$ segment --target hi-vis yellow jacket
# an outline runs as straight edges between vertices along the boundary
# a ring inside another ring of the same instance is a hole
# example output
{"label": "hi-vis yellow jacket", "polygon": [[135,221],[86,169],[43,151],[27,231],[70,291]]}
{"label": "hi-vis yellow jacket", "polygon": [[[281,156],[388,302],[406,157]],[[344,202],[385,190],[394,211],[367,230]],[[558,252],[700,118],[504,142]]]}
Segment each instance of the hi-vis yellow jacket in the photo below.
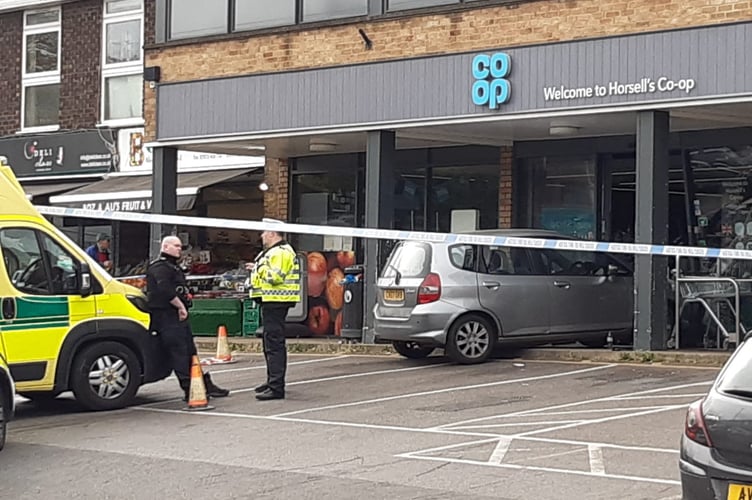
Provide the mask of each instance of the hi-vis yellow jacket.
{"label": "hi-vis yellow jacket", "polygon": [[287,242],[281,241],[264,251],[256,258],[254,268],[251,275],[251,298],[260,298],[262,302],[276,302],[293,303],[301,301],[300,265],[295,251]]}

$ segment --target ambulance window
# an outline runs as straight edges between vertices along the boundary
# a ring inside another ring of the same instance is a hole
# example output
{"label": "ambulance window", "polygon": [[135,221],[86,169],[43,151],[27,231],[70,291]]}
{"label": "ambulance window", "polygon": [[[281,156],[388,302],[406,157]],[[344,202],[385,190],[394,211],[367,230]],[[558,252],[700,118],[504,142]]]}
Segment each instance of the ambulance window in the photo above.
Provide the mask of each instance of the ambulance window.
{"label": "ambulance window", "polygon": [[5,267],[8,276],[15,287],[22,292],[40,295],[47,295],[51,293],[47,271],[39,246],[35,231],[28,229],[2,229],[0,233],[0,246],[2,250]]}
{"label": "ambulance window", "polygon": [[78,294],[80,290],[78,283],[78,276],[76,262],[71,255],[47,235],[42,234],[43,247],[45,251],[51,272],[51,287],[52,293],[56,295],[71,294]]}

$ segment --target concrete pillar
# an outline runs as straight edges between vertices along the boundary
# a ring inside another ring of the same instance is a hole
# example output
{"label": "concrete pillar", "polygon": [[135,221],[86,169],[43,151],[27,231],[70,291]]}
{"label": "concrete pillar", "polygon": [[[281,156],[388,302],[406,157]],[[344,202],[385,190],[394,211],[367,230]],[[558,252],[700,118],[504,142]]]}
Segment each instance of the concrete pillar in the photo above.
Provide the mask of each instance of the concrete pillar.
{"label": "concrete pillar", "polygon": [[[370,228],[391,229],[393,220],[394,176],[395,148],[395,133],[391,131],[375,131],[367,133],[366,158],[366,174],[365,189],[366,193],[365,216],[366,227]],[[373,342],[373,308],[377,301],[376,281],[378,276],[380,264],[386,257],[383,253],[384,246],[383,241],[367,238],[365,246],[365,258],[364,263],[366,268],[364,294],[364,316],[365,320],[363,342]]]}
{"label": "concrete pillar", "polygon": [[[639,244],[667,244],[669,235],[668,213],[669,209],[669,113],[661,111],[638,112],[637,121],[636,148],[636,229],[635,242]],[[635,296],[634,349],[639,350],[661,350],[666,349],[668,317],[667,305],[668,289],[667,275],[668,271],[668,260],[664,257],[646,256],[638,255],[635,259],[634,289]]]}
{"label": "concrete pillar", "polygon": [[[177,149],[169,147],[158,147],[153,150],[152,202],[152,213],[159,214],[174,215],[177,211]],[[154,260],[159,254],[161,239],[165,236],[171,234],[175,231],[175,227],[170,225],[150,224],[150,258]]]}

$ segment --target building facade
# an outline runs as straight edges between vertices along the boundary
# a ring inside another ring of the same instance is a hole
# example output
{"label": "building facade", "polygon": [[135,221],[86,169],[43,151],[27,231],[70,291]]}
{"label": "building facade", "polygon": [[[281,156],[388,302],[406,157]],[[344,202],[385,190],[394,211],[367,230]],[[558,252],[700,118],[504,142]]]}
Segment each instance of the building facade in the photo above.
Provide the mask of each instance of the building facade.
{"label": "building facade", "polygon": [[[152,204],[152,153],[144,144],[143,90],[145,41],[154,39],[154,18],[144,15],[153,10],[153,2],[141,0],[90,0],[62,1],[0,0],[0,56],[5,68],[0,84],[0,155],[5,155],[34,204],[149,212]],[[239,212],[260,217],[264,211],[261,196],[256,187],[262,176],[263,157],[239,157],[191,151],[180,151],[180,172],[175,191],[182,213],[196,215],[212,214],[231,217]],[[115,275],[139,274],[149,258],[150,227],[143,224],[67,218],[55,221],[75,242],[84,247],[93,244],[99,232],[111,235]],[[219,237],[207,231],[185,233],[189,245],[204,252],[211,241],[226,240],[224,250],[215,252],[237,261],[238,250],[228,250],[231,241],[240,248],[250,236]]]}
{"label": "building facade", "polygon": [[[210,16],[197,0],[158,0],[146,3],[147,24],[154,22],[153,38],[146,39],[144,100],[145,140],[155,147],[157,187],[173,182],[177,147],[233,154],[261,148],[267,157],[265,215],[300,222],[439,231],[450,231],[459,210],[469,217],[462,222],[480,228],[522,226],[554,229],[578,238],[748,248],[748,180],[752,148],[750,134],[752,8],[747,1],[501,0],[361,0],[355,1],[287,0],[259,9],[259,1],[221,1]],[[635,345],[642,348],[665,349],[668,329],[668,264],[661,258],[636,257]],[[297,240],[300,249],[319,253],[357,250],[372,283],[385,251],[374,242],[358,243],[314,237]],[[172,200],[155,209],[169,213],[176,209]],[[374,290],[367,286],[367,305],[374,302]]]}

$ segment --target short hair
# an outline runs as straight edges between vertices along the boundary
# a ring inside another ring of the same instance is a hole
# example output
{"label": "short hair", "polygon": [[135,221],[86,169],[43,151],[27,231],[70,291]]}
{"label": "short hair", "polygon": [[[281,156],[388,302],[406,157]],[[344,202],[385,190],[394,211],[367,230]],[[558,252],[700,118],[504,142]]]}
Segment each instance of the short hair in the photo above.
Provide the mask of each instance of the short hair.
{"label": "short hair", "polygon": [[110,234],[102,233],[98,233],[96,237],[96,241],[98,242],[103,241],[110,241],[111,239],[109,235]]}

